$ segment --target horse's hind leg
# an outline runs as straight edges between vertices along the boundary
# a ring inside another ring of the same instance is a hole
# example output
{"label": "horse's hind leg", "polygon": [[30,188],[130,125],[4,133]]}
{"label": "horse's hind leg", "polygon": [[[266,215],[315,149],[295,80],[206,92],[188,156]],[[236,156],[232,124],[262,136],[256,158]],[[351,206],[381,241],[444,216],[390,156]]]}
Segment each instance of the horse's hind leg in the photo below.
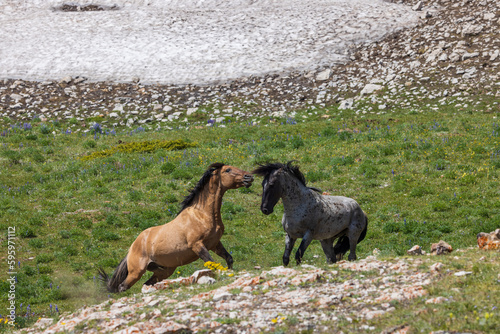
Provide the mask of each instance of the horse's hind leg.
{"label": "horse's hind leg", "polygon": [[320,242],[326,257],[328,263],[335,263],[336,261],[335,251],[333,246],[334,238],[328,238],[330,239],[326,239],[320,240]]}
{"label": "horse's hind leg", "polygon": [[119,292],[122,292],[128,289],[136,283],[142,276],[146,271],[147,263],[147,259],[140,257],[134,255],[129,253],[127,257],[128,274],[124,281],[120,284],[118,288]]}
{"label": "horse's hind leg", "polygon": [[297,265],[300,265],[302,258],[305,252],[305,251],[311,242],[312,240],[312,232],[309,230],[307,230],[302,239],[302,241],[296,253],[296,255],[295,257]]}
{"label": "horse's hind leg", "polygon": [[366,216],[363,211],[359,208],[353,215],[349,228],[347,235],[349,239],[349,244],[350,252],[348,258],[349,261],[353,261],[356,260],[356,247],[359,239],[362,233],[366,226],[367,222]]}
{"label": "horse's hind leg", "polygon": [[154,285],[154,284],[163,280],[171,276],[174,272],[176,268],[177,267],[159,267],[153,271],[153,275],[143,284],[146,285]]}
{"label": "horse's hind leg", "polygon": [[287,266],[289,263],[289,258],[292,250],[296,241],[297,240],[293,238],[287,233],[285,241],[285,250],[283,256],[283,262],[284,266]]}
{"label": "horse's hind leg", "polygon": [[232,257],[227,251],[224,247],[222,243],[219,241],[214,250],[217,255],[221,257],[225,260],[227,264],[229,269],[232,269],[233,265],[233,261],[234,262]]}

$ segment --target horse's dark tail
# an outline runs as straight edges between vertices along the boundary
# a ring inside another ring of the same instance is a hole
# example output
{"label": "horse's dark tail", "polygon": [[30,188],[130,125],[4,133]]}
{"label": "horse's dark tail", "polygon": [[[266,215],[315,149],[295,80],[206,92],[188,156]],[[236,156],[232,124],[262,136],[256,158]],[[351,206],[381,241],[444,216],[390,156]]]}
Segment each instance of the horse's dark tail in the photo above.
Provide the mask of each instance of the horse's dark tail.
{"label": "horse's dark tail", "polygon": [[360,236],[358,240],[358,245],[365,237],[367,232],[368,218],[365,213],[366,224],[365,227]]}
{"label": "horse's dark tail", "polygon": [[98,276],[101,281],[104,282],[107,290],[112,293],[116,293],[119,292],[119,287],[121,283],[125,280],[128,275],[127,257],[125,257],[120,263],[114,272],[111,278],[107,275],[107,273],[101,268],[98,269]]}

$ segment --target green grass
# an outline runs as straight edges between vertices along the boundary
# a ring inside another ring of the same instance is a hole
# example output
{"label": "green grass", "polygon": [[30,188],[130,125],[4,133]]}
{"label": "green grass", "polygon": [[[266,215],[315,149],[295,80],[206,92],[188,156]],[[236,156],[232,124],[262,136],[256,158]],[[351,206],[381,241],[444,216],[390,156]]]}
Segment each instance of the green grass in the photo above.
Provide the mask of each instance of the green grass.
{"label": "green grass", "polygon": [[[366,257],[377,247],[383,256],[401,256],[415,243],[430,251],[430,244],[443,239],[457,249],[475,245],[477,232],[488,232],[500,227],[500,146],[497,114],[480,112],[482,104],[491,103],[491,97],[479,95],[476,109],[457,111],[448,106],[437,111],[411,112],[401,110],[385,115],[356,115],[354,111],[320,110],[299,112],[294,119],[262,119],[259,125],[253,126],[242,121],[229,123],[224,127],[176,128],[166,131],[146,131],[139,129],[103,129],[102,134],[65,133],[63,123],[33,124],[31,131],[13,126],[0,130],[0,221],[2,257],[7,256],[7,228],[16,226],[17,301],[24,303],[17,315],[25,316],[27,304],[34,315],[19,321],[22,326],[39,317],[56,316],[54,309],[64,312],[107,299],[95,279],[96,268],[103,266],[109,273],[116,267],[137,235],[146,228],[166,223],[175,217],[181,201],[211,162],[223,162],[250,171],[260,162],[296,160],[311,185],[332,194],[351,197],[357,200],[369,218],[368,235],[358,247],[358,257]],[[260,266],[264,268],[280,265],[285,238],[281,225],[282,205],[278,205],[272,215],[264,216],[259,211],[261,188],[258,178],[250,189],[229,190],[225,195],[222,213],[226,228],[222,241],[234,258],[236,271]],[[147,152],[115,150],[112,155],[99,157],[98,152],[106,152],[120,144],[147,141],[196,141],[197,146],[173,151],[158,147]],[[315,241],[305,253],[305,263],[322,266],[325,260],[319,242]],[[204,267],[200,260],[192,264],[178,268],[173,277],[186,276]],[[0,291],[5,295],[8,289],[6,269],[1,274]],[[126,294],[138,293],[148,274]],[[0,310],[7,309],[7,300],[1,299]],[[84,156],[97,157],[88,161],[77,159]],[[320,116],[326,113],[331,116],[327,121]]]}

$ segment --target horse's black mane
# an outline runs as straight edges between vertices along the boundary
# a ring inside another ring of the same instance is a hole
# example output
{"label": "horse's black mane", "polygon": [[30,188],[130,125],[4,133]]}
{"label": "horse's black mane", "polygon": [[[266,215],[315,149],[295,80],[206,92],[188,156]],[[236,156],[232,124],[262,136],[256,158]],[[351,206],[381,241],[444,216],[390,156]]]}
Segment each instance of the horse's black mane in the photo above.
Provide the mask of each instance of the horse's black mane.
{"label": "horse's black mane", "polygon": [[[276,162],[275,163],[259,164],[259,167],[255,169],[252,173],[263,177],[267,177],[271,173],[276,170],[281,168],[285,171],[291,174],[297,178],[304,186],[307,186],[305,177],[299,169],[299,167],[292,165],[293,161],[289,161],[285,164]],[[321,192],[321,190],[317,188],[311,187],[307,187],[315,191]]]}
{"label": "horse's black mane", "polygon": [[181,208],[178,214],[179,214],[185,209],[191,205],[197,194],[198,194],[202,191],[204,187],[209,181],[214,171],[223,167],[225,165],[222,163],[214,163],[209,166],[209,167],[205,172],[194,188],[191,189],[189,195],[187,195],[181,204]]}

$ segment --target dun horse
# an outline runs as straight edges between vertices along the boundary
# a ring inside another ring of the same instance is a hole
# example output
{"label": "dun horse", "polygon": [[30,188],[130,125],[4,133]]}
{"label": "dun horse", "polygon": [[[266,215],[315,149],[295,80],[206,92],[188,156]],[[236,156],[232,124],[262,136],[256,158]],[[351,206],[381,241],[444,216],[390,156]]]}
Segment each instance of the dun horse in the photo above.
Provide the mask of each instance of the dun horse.
{"label": "dun horse", "polygon": [[121,292],[128,289],[139,280],[147,270],[153,272],[152,277],[143,284],[152,285],[170,276],[175,271],[176,267],[190,263],[200,258],[205,262],[213,260],[208,250],[213,251],[225,260],[229,268],[232,268],[233,261],[232,257],[226,250],[220,240],[224,232],[224,228],[220,212],[223,194],[229,189],[235,189],[243,186],[248,187],[252,184],[253,178],[249,173],[234,167],[215,162],[207,170],[188,196],[183,200],[181,210],[175,219],[165,225],[152,227],[141,232],[131,246],[126,257],[120,263],[111,278],[100,268],[100,275],[109,292]]}
{"label": "dun horse", "polygon": [[[356,201],[350,198],[339,196],[323,196],[318,189],[307,187],[304,175],[300,172],[299,168],[288,162],[287,164],[277,163],[271,163],[259,166],[253,173],[264,177],[262,184],[263,188],[261,211],[267,215],[273,212],[274,207],[281,197],[283,202],[284,212],[282,219],[282,224],[286,234],[286,244],[283,259],[283,264],[288,266],[290,254],[297,238],[303,238],[295,256],[297,264],[300,264],[305,251],[312,240],[320,240],[324,252],[329,263],[333,263],[341,259],[346,252],[350,250],[348,260],[356,260],[356,246],[366,235],[368,222],[367,217]],[[337,244],[333,248],[333,242],[339,237]]]}

